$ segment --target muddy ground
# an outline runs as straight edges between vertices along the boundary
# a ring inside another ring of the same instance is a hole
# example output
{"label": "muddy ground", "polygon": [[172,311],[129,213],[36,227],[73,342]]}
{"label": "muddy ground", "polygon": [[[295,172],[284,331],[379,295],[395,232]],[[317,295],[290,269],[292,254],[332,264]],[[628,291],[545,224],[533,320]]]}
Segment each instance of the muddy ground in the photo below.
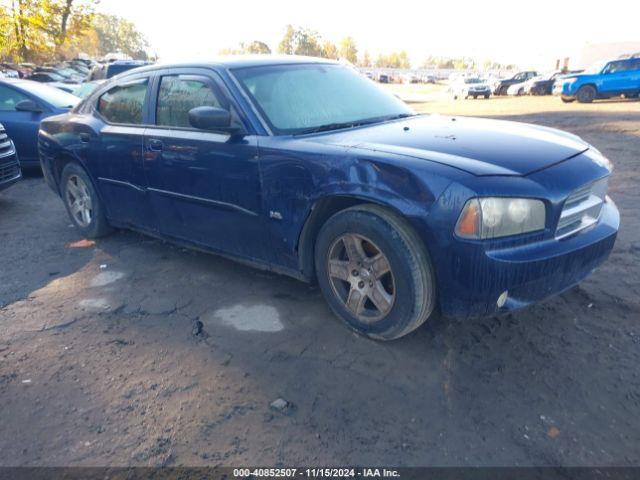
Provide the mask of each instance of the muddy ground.
{"label": "muddy ground", "polygon": [[[621,210],[622,222],[619,239],[609,261],[580,286],[526,310],[508,316],[463,322],[438,318],[403,340],[379,344],[350,333],[329,311],[317,289],[288,278],[255,270],[214,256],[189,251],[123,230],[92,245],[84,243],[70,223],[59,199],[34,175],[0,195],[0,465],[378,465],[640,465],[640,102],[602,102],[590,106],[560,105],[557,98],[455,102],[438,100],[416,105],[416,109],[500,117],[563,128],[586,138],[609,156],[615,165],[610,193]],[[280,397],[291,403],[283,412],[271,409],[269,404]],[[203,332],[193,335],[196,320],[203,322]]]}

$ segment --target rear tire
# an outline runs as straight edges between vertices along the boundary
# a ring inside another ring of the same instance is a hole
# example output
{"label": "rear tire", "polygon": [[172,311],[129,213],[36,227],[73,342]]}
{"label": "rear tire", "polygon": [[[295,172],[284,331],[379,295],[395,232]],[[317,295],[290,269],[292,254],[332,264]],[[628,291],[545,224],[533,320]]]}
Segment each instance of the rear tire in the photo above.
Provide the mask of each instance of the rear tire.
{"label": "rear tire", "polygon": [[596,97],[596,90],[593,86],[589,85],[584,85],[578,89],[576,97],[579,103],[591,103]]}
{"label": "rear tire", "polygon": [[321,228],[315,244],[315,264],[319,284],[325,298],[334,313],[356,332],[377,340],[393,340],[406,335],[420,326],[431,316],[435,307],[435,278],[429,256],[421,240],[411,226],[403,219],[387,209],[374,205],[359,205],[334,214]]}
{"label": "rear tire", "polygon": [[68,213],[75,226],[85,238],[98,238],[109,234],[113,229],[108,223],[105,214],[105,209],[90,178],[82,167],[75,163],[69,163],[63,169],[60,180],[60,187],[62,198]]}

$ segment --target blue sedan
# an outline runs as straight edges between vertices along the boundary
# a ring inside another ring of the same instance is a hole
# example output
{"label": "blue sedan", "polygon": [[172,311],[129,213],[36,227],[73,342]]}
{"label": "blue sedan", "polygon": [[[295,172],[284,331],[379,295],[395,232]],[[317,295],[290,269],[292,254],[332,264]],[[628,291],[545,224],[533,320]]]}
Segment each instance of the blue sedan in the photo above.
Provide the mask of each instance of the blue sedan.
{"label": "blue sedan", "polygon": [[0,122],[5,126],[7,134],[12,138],[20,158],[20,162],[23,167],[35,167],[39,166],[37,146],[37,137],[40,121],[46,117],[66,112],[78,103],[79,99],[68,93],[47,85],[29,80],[0,78]]}
{"label": "blue sedan", "polygon": [[83,235],[95,239],[120,226],[230,257],[310,282],[317,281],[331,309],[354,330],[375,339],[391,340],[408,334],[437,312],[464,318],[515,310],[561,292],[581,281],[606,259],[614,245],[619,223],[618,209],[606,194],[612,165],[598,150],[573,135],[544,127],[502,121],[414,114],[404,103],[349,66],[321,59],[264,56],[227,59],[219,62],[147,67],[127,72],[100,86],[70,113],[45,119],[40,129],[40,157],[47,183],[60,195],[73,222]]}

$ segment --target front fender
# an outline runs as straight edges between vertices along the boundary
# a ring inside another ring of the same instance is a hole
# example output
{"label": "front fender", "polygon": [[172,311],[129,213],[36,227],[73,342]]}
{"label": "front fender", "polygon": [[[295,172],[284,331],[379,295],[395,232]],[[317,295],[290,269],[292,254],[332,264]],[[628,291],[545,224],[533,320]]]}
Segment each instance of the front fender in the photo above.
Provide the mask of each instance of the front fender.
{"label": "front fender", "polygon": [[284,263],[290,268],[300,270],[299,245],[303,230],[318,205],[330,199],[338,199],[340,204],[350,206],[356,203],[372,203],[387,207],[410,220],[427,216],[430,208],[453,179],[444,173],[453,170],[449,167],[379,152],[353,153],[350,148],[333,146],[323,151],[308,152],[275,150],[268,149],[263,142],[260,153],[263,188],[263,200],[273,248],[274,263]]}

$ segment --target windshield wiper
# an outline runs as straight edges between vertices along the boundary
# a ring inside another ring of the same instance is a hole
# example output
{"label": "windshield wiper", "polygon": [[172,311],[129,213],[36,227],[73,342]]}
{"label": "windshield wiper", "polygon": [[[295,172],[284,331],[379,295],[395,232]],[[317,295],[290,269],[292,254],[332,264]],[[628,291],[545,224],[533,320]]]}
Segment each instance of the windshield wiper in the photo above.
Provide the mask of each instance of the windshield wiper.
{"label": "windshield wiper", "polygon": [[296,132],[296,136],[297,135],[322,132],[347,128],[351,128],[369,123],[370,122],[364,121],[352,121],[350,122],[341,122],[331,123],[314,127],[313,127]]}
{"label": "windshield wiper", "polygon": [[338,122],[326,124],[315,127],[313,127],[296,132],[296,135],[301,135],[349,128],[371,124],[414,116],[418,114],[408,113],[400,114],[354,121],[346,122]]}
{"label": "windshield wiper", "polygon": [[392,115],[378,119],[381,121],[388,121],[405,118],[411,117],[419,115],[420,114],[412,113],[401,113],[403,114]]}

